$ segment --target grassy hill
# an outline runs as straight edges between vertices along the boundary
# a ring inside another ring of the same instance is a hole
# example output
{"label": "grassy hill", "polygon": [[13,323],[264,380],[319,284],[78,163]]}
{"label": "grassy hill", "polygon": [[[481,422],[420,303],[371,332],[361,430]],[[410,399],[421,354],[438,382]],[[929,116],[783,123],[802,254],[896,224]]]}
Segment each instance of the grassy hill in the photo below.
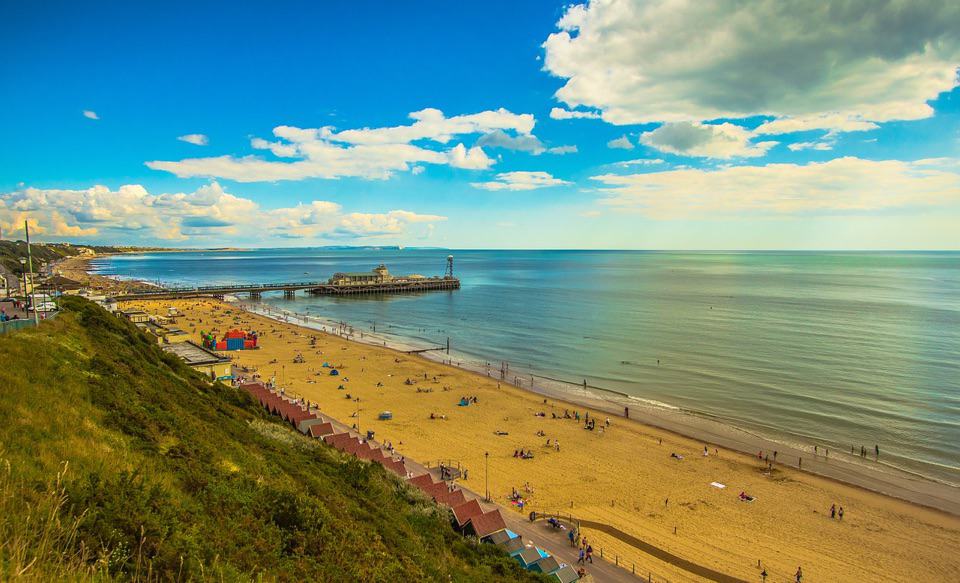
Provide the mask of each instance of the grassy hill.
{"label": "grassy hill", "polygon": [[478,544],[453,532],[445,514],[384,470],[310,441],[264,415],[245,393],[219,384],[211,385],[180,362],[162,352],[134,327],[81,298],[64,298],[64,313],[38,328],[0,338],[0,552],[0,580],[121,580],[446,581],[498,581],[537,580],[492,546]]}

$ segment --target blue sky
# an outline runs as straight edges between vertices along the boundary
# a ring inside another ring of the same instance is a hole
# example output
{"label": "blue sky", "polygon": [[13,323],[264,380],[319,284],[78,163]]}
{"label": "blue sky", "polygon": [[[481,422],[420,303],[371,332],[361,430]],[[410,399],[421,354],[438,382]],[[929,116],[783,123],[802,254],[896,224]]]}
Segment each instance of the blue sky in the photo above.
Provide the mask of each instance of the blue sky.
{"label": "blue sky", "polygon": [[5,6],[0,25],[0,81],[5,89],[0,96],[0,223],[6,236],[29,219],[39,239],[174,246],[281,246],[331,244],[390,244],[496,248],[851,249],[960,248],[960,88],[960,12],[948,2],[820,4],[760,1],[747,5],[722,0],[692,4],[615,0],[570,6],[559,3],[286,3],[253,7],[222,3],[23,3]]}

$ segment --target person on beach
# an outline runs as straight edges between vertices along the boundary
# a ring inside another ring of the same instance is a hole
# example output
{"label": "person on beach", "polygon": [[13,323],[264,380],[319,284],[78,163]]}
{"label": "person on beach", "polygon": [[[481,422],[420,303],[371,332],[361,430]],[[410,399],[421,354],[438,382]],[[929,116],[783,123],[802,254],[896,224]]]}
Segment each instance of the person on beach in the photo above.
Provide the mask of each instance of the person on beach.
{"label": "person on beach", "polygon": [[838,512],[838,517],[841,522],[843,519],[844,514],[844,510],[842,506],[840,506]]}
{"label": "person on beach", "polygon": [[795,579],[796,583],[802,583],[803,576],[802,569],[799,565],[797,571],[795,575]]}
{"label": "person on beach", "polygon": [[836,517],[837,511],[836,504],[831,505],[830,514],[831,519],[837,518]]}
{"label": "person on beach", "polygon": [[802,458],[798,458],[798,469],[802,469]]}
{"label": "person on beach", "polygon": [[875,445],[875,455],[877,460],[879,459],[879,444]]}

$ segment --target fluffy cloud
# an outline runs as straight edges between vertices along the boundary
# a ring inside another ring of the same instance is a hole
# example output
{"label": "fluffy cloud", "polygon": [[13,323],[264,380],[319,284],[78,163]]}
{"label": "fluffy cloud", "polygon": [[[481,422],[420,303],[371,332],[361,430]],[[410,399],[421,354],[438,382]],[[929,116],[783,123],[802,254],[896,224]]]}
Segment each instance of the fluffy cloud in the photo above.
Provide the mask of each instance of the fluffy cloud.
{"label": "fluffy cloud", "polygon": [[893,161],[875,161],[846,157],[822,163],[727,167],[715,170],[689,169],[630,175],[601,175],[593,178],[606,185],[602,190],[609,195],[604,204],[637,209],[651,217],[670,218],[725,216],[741,216],[745,213],[772,215],[818,212],[837,213],[858,213],[905,207],[920,207],[960,203],[960,167],[938,160],[911,162]]}
{"label": "fluffy cloud", "polygon": [[551,109],[550,116],[553,119],[559,120],[578,119],[598,119],[602,116],[598,112],[592,111],[574,111],[561,108],[555,107]]}
{"label": "fluffy cloud", "polygon": [[656,129],[641,135],[640,142],[663,152],[681,155],[725,159],[736,157],[754,157],[764,155],[769,148],[778,143],[774,141],[766,141],[755,143],[751,141],[754,136],[750,131],[730,123],[714,124],[704,124],[697,122],[676,122],[665,124]]}
{"label": "fluffy cloud", "polygon": [[539,171],[517,171],[497,174],[493,181],[470,184],[476,188],[494,191],[506,190],[511,191],[523,191],[568,184],[569,182],[556,178],[547,172]]}
{"label": "fluffy cloud", "polygon": [[480,137],[477,142],[478,146],[527,152],[534,155],[539,155],[543,153],[548,153],[560,155],[577,152],[577,147],[573,145],[552,147],[548,148],[535,136],[528,134],[510,135],[500,129]]}
{"label": "fluffy cloud", "polygon": [[208,145],[209,141],[208,137],[203,134],[186,134],[188,135],[179,136],[177,139],[181,141],[195,145],[202,146]]}
{"label": "fluffy cloud", "polygon": [[535,136],[528,134],[524,134],[512,136],[499,129],[491,133],[483,135],[477,142],[478,146],[497,148],[501,148],[511,150],[528,152],[537,155],[543,153],[546,149],[542,142]]}
{"label": "fluffy cloud", "polygon": [[563,155],[578,152],[578,147],[575,145],[568,145],[564,146],[560,146],[548,148],[547,151],[549,153],[559,155]]}
{"label": "fluffy cloud", "polygon": [[625,167],[638,165],[642,166],[655,165],[666,163],[661,159],[635,159],[616,163],[617,165]]}
{"label": "fluffy cloud", "polygon": [[494,164],[493,160],[487,156],[481,147],[475,146],[468,149],[462,144],[458,144],[449,153],[449,164],[454,167],[465,169],[484,169],[488,168]]}
{"label": "fluffy cloud", "polygon": [[607,143],[608,148],[617,149],[624,149],[629,150],[634,148],[634,145],[626,135],[624,135],[619,138],[617,138],[608,142]]}
{"label": "fluffy cloud", "polygon": [[960,60],[960,9],[955,2],[924,0],[879,3],[872,0],[854,0],[811,3],[805,0],[761,0],[746,3],[733,0],[694,2],[679,0],[599,0],[569,7],[558,23],[559,30],[545,40],[545,70],[567,81],[555,96],[570,107],[583,106],[600,109],[604,120],[616,124],[698,121],[766,115],[793,120],[768,126],[765,133],[783,133],[789,123],[811,129],[866,129],[871,122],[919,119],[933,114],[927,101],[957,85],[957,65]]}
{"label": "fluffy cloud", "polygon": [[89,119],[95,120],[99,120],[100,119],[98,115],[95,111],[89,110],[85,110],[81,112],[83,116]]}
{"label": "fluffy cloud", "polygon": [[389,235],[403,235],[410,226],[417,224],[429,225],[447,219],[443,216],[394,210],[383,213],[344,213],[340,205],[327,201],[317,201],[292,207],[261,209],[255,201],[227,193],[218,183],[214,182],[189,193],[151,194],[141,185],[125,185],[114,191],[100,185],[82,190],[24,188],[16,191],[0,194],[0,224],[9,229],[29,219],[36,234],[51,237],[88,237],[108,233],[112,236],[135,235],[136,240],[157,239],[176,241],[195,237],[200,240],[244,233],[255,233],[259,237],[312,238],[375,237]]}
{"label": "fluffy cloud", "polygon": [[531,114],[515,114],[502,108],[473,114],[447,117],[438,109],[426,109],[411,113],[412,124],[391,127],[351,129],[336,131],[333,127],[305,128],[278,126],[272,131],[276,140],[251,139],[251,147],[257,150],[268,151],[276,157],[289,160],[272,160],[254,156],[225,156],[185,159],[177,161],[149,161],[147,167],[170,172],[180,177],[208,176],[246,182],[352,177],[386,179],[396,172],[407,171],[418,164],[438,164],[473,169],[486,169],[494,163],[478,145],[468,149],[461,144],[446,150],[441,148],[456,137],[473,134],[502,135],[522,144],[540,143],[531,133],[536,122]]}

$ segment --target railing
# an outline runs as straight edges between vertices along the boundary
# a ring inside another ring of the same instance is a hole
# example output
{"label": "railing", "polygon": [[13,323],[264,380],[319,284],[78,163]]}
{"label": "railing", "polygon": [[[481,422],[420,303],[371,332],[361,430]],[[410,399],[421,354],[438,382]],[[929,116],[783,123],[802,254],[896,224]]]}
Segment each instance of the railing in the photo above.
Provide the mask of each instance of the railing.
{"label": "railing", "polygon": [[[35,319],[32,316],[15,320],[9,320],[5,322],[0,322],[0,335],[11,333],[27,328],[36,326]],[[59,312],[49,312],[39,321],[42,322],[55,317]]]}

